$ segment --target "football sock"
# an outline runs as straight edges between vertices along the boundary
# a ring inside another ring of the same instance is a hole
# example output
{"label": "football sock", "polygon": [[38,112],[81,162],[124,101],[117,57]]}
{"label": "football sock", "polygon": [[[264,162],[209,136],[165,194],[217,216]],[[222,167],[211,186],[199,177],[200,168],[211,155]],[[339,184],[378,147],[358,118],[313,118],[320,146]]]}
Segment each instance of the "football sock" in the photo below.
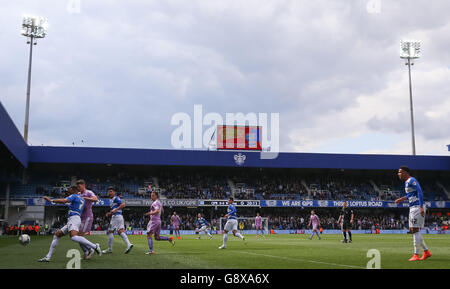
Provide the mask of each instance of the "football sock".
{"label": "football sock", "polygon": [[223,234],[223,246],[227,246],[226,245],[228,238],[228,234]]}
{"label": "football sock", "polygon": [[59,242],[59,238],[55,236],[53,236],[53,238],[48,254],[46,256],[47,259],[50,259],[55,249]]}
{"label": "football sock", "polygon": [[168,237],[164,236],[160,236],[158,240],[159,241],[168,241],[171,239]]}
{"label": "football sock", "polygon": [[422,247],[424,251],[428,250],[428,249],[423,239],[423,237],[420,231],[412,235],[414,236],[414,240],[415,252],[417,246],[417,252],[419,252],[420,248],[421,247]]}
{"label": "football sock", "polygon": [[343,234],[344,240],[347,240],[346,232],[341,233]]}
{"label": "football sock", "polygon": [[108,247],[111,252],[113,248],[114,239],[114,235],[113,233],[109,233],[108,236]]}
{"label": "football sock", "polygon": [[239,233],[236,233],[235,236],[241,239],[245,238]]}
{"label": "football sock", "polygon": [[352,235],[351,231],[348,231],[349,239],[351,242],[352,240]]}
{"label": "football sock", "polygon": [[421,245],[419,241],[419,239],[420,239],[418,234],[419,232],[415,233],[413,235],[414,250],[414,254],[419,254],[420,252],[420,245]]}
{"label": "football sock", "polygon": [[89,249],[85,246],[83,244],[79,243],[80,246],[82,250],[85,254],[86,256],[89,252]]}
{"label": "football sock", "polygon": [[420,235],[420,236],[422,240],[422,242],[421,242],[423,250],[426,251],[428,250],[428,248],[425,243],[423,237],[419,231]]}
{"label": "football sock", "polygon": [[89,248],[96,248],[96,245],[92,243],[85,238],[81,236],[75,236],[71,237],[71,239],[72,241],[80,243],[84,245]]}
{"label": "football sock", "polygon": [[152,237],[149,237],[148,240],[149,251],[152,252],[153,252],[153,241]]}
{"label": "football sock", "polygon": [[128,238],[125,232],[122,232],[120,235],[122,238],[124,242],[127,246],[127,247],[131,245],[131,243],[130,243]]}

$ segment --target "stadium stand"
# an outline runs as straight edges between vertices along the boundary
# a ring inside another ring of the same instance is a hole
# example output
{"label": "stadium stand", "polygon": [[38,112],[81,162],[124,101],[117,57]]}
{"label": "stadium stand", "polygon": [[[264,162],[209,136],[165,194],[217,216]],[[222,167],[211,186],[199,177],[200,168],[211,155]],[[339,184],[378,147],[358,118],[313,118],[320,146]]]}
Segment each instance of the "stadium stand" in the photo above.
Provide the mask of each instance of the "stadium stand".
{"label": "stadium stand", "polygon": [[[167,168],[163,174],[145,177],[132,177],[122,173],[108,176],[84,175],[73,173],[62,176],[39,173],[35,175],[31,172],[27,183],[23,185],[22,181],[11,182],[11,192],[13,196],[23,198],[45,196],[43,195],[59,196],[64,189],[75,183],[76,179],[81,178],[86,180],[88,188],[102,196],[106,196],[107,189],[112,186],[126,198],[149,198],[149,191],[158,190],[163,198],[176,199],[224,199],[233,195],[236,199],[283,200],[365,200],[369,201],[384,200],[394,200],[403,194],[403,188],[401,182],[390,177],[381,178],[377,177],[376,181],[369,180],[353,176],[336,176],[333,172],[329,173],[324,172],[320,174],[320,178],[310,178],[292,171],[293,176],[274,176],[271,172],[245,177],[231,174],[226,169],[222,172],[229,177],[209,175],[205,171],[191,172],[187,169],[179,175],[180,168],[172,172]],[[449,201],[446,191],[450,190],[450,186],[444,180],[440,182],[424,177],[420,179],[426,201]],[[154,179],[158,179],[158,185],[154,185]]]}
{"label": "stadium stand", "polygon": [[[425,200],[431,202],[427,221],[429,225],[447,222],[450,196],[450,156],[436,156],[374,155],[291,153],[281,153],[274,159],[263,159],[258,152],[168,150],[74,147],[28,146],[0,103],[0,202],[5,205],[0,206],[1,220],[5,226],[9,219],[13,222],[47,222],[56,227],[64,218],[67,211],[42,201],[42,195],[58,196],[79,178],[86,179],[87,187],[103,198],[102,204],[95,207],[97,219],[94,225],[98,229],[103,230],[107,223],[103,213],[107,208],[106,189],[113,185],[129,205],[123,212],[131,227],[140,228],[145,221],[142,217],[142,210],[147,209],[151,190],[159,192],[161,200],[175,201],[167,203],[163,226],[167,226],[167,216],[176,208],[185,221],[182,227],[193,229],[195,211],[201,210],[213,222],[224,216],[224,205],[206,204],[198,201],[224,200],[233,195],[236,200],[249,200],[249,207],[241,207],[239,213],[245,216],[254,216],[257,209],[270,218],[269,223],[270,228],[296,229],[303,230],[310,211],[303,206],[319,208],[324,228],[336,228],[335,220],[340,201],[360,201],[357,217],[357,225],[363,229],[375,226],[383,228],[397,228],[405,226],[406,207],[396,207],[392,201],[404,193],[403,184],[397,179],[396,172],[400,165],[408,165],[420,182],[424,191]],[[191,199],[198,202],[183,202]]]}

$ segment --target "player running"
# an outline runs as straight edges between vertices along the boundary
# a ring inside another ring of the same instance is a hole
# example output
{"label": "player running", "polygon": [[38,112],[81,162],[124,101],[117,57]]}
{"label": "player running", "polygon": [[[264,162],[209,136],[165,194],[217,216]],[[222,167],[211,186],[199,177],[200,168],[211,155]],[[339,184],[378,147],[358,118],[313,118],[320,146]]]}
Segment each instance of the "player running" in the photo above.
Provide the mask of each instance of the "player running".
{"label": "player running", "polygon": [[308,226],[309,227],[311,227],[312,224],[312,233],[309,239],[312,240],[315,232],[318,237],[320,241],[321,238],[319,234],[320,221],[318,216],[316,215],[314,210],[312,210],[311,213],[310,220]]}
{"label": "player running", "polygon": [[212,239],[212,235],[210,234],[208,230],[210,229],[209,225],[205,218],[204,217],[203,218],[201,213],[198,213],[197,220],[197,231],[199,235],[196,239],[200,239],[201,237],[201,232],[205,232],[209,237],[209,239]]}
{"label": "player running", "polygon": [[69,207],[68,220],[66,225],[62,228],[57,231],[54,236],[48,254],[44,258],[37,260],[40,262],[49,262],[55,249],[59,242],[59,238],[60,238],[69,232],[72,241],[79,243],[89,249],[89,259],[95,251],[101,257],[102,252],[98,243],[94,244],[92,243],[82,236],[78,236],[79,229],[81,225],[81,219],[80,217],[83,211],[85,205],[85,201],[78,192],[77,187],[70,187],[68,191],[69,196],[65,198],[52,200],[47,196],[42,197],[47,201],[58,204],[64,204],[69,203]]}
{"label": "player running", "polygon": [[263,228],[262,227],[262,219],[259,213],[258,212],[255,218],[255,222],[256,236],[257,238],[259,235],[259,231],[261,231],[261,236],[265,237]]}
{"label": "player running", "polygon": [[[76,181],[76,186],[78,191],[85,202],[85,206],[83,211],[81,215],[81,222],[80,229],[78,235],[83,236],[90,233],[92,226],[93,220],[93,216],[92,207],[93,203],[98,202],[98,197],[91,191],[86,189],[86,184],[84,180],[81,179]],[[89,259],[92,255],[89,254],[90,249],[80,243],[80,246],[84,253],[85,259]]]}
{"label": "player running", "polygon": [[130,243],[125,231],[124,220],[122,213],[122,209],[125,207],[125,203],[116,193],[114,188],[110,187],[107,191],[108,195],[111,200],[111,209],[106,215],[107,217],[111,216],[110,224],[108,230],[108,249],[103,251],[105,254],[112,253],[112,249],[114,241],[114,232],[117,231],[118,235],[120,235],[122,239],[127,247],[124,253],[127,254],[130,252],[134,245]]}
{"label": "player running", "polygon": [[[409,233],[413,234],[414,250],[414,255],[408,261],[413,261],[424,260],[432,256],[424,241],[420,231],[422,227],[423,229],[425,218],[425,207],[423,197],[423,193],[421,187],[419,183],[415,178],[410,175],[410,169],[406,166],[401,166],[398,171],[398,175],[399,179],[405,182],[405,188],[406,196],[400,198],[394,201],[397,205],[406,200],[410,201],[409,202],[409,206],[410,210],[409,215]],[[424,251],[422,257],[419,256],[420,251],[420,247],[422,247]]]}
{"label": "player running", "polygon": [[173,246],[175,243],[172,237],[160,236],[161,224],[161,215],[163,211],[162,205],[158,197],[159,197],[157,192],[153,191],[151,194],[151,198],[153,202],[150,208],[150,212],[143,215],[146,216],[150,216],[150,220],[147,226],[147,234],[149,250],[146,254],[148,255],[155,254],[153,247],[153,241],[152,237],[153,233],[156,241],[169,241]]}
{"label": "player running", "polygon": [[337,223],[341,225],[342,231],[344,238],[345,239],[341,241],[344,243],[352,243],[352,238],[351,227],[353,223],[354,217],[354,215],[353,210],[347,209],[347,202],[344,201],[342,210],[338,220]]}
{"label": "player running", "polygon": [[228,206],[227,213],[224,217],[228,220],[227,221],[224,227],[223,236],[223,245],[218,248],[221,249],[226,249],[226,245],[228,238],[228,231],[232,231],[233,235],[241,239],[245,242],[245,237],[241,235],[241,234],[237,232],[237,227],[238,223],[237,220],[236,207],[233,202],[235,202],[234,201],[233,197],[230,197],[228,201]]}
{"label": "player running", "polygon": [[174,230],[175,234],[177,237],[177,239],[181,239],[180,234],[179,227],[181,223],[182,222],[180,217],[177,215],[176,211],[174,211],[172,216],[171,217],[171,224]]}

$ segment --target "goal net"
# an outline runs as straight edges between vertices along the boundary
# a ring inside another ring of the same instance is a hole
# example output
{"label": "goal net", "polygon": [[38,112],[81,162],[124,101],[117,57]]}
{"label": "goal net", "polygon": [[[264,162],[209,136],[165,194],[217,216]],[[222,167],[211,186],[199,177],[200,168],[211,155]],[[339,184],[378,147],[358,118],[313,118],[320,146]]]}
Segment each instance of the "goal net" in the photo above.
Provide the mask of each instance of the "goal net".
{"label": "goal net", "polygon": [[[237,218],[238,224],[238,231],[246,231],[247,234],[256,234],[255,217],[239,217]],[[262,229],[264,230],[264,234],[268,234],[269,230],[269,221],[267,217],[263,217],[261,218],[262,222]],[[222,233],[227,220],[227,219],[223,217],[221,217],[219,222],[219,226],[218,228]],[[261,231],[257,233],[261,234]]]}

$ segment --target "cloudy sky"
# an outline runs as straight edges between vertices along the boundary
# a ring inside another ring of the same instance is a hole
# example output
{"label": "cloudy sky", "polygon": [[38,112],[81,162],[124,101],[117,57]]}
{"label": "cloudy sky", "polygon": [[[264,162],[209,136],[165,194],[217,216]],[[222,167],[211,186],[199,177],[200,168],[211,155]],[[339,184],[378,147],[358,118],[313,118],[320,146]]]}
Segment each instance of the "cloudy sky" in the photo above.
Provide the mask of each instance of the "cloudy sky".
{"label": "cloudy sky", "polygon": [[118,0],[16,0],[2,2],[0,24],[0,99],[19,129],[23,131],[28,55],[26,40],[20,33],[22,14],[45,15],[49,20],[48,36],[34,47],[29,143],[33,145],[80,145],[114,147],[171,148],[171,135],[176,127],[171,125],[172,116],[181,111],[193,116],[194,104],[203,105],[203,114],[215,112],[224,116],[228,113],[280,113],[280,151],[313,152],[411,154],[408,78],[407,68],[399,57],[399,39],[421,39],[423,55],[412,68],[417,154],[449,155],[446,146],[450,141],[450,0],[318,0],[312,1],[290,0],[186,0],[182,1]]}

